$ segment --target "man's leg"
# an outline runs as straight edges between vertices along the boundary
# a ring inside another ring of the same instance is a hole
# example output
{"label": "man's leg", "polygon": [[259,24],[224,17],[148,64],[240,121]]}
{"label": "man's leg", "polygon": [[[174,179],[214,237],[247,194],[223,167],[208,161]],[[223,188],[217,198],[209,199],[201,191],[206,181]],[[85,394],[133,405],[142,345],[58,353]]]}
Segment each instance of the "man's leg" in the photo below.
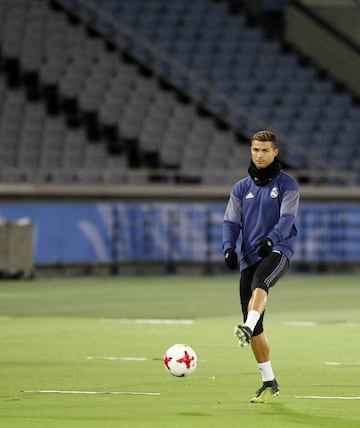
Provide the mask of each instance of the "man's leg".
{"label": "man's leg", "polygon": [[258,335],[251,338],[251,347],[256,360],[258,364],[263,363],[270,361],[270,346],[267,337],[263,331],[262,333]]}
{"label": "man's leg", "polygon": [[264,313],[267,301],[267,292],[260,288],[255,288],[252,292],[250,299],[247,305],[246,314],[244,317],[245,322],[242,326],[238,326],[237,334],[235,329],[235,334],[239,341],[240,346],[245,347],[250,343],[250,339],[253,334],[260,334],[262,331],[262,318],[259,324],[258,329],[259,329],[261,325],[261,330],[255,331],[255,328],[259,321],[262,314]]}
{"label": "man's leg", "polygon": [[[252,295],[252,283],[254,274],[258,264],[256,264],[242,271],[241,274],[239,291],[240,289],[240,296],[241,306],[243,317],[244,322],[248,319],[248,308]],[[234,332],[235,336],[238,340],[240,346],[244,347],[249,346],[251,337],[253,331],[247,328],[243,328],[243,325],[236,325]]]}
{"label": "man's leg", "polygon": [[251,298],[248,305],[248,313],[252,310],[254,310],[259,313],[259,317],[260,319],[260,315],[264,313],[266,307],[268,296],[268,292],[261,288],[255,288],[252,292]]}
{"label": "man's leg", "polygon": [[242,326],[251,331],[251,335],[255,336],[260,335],[263,331],[263,318],[267,303],[269,289],[276,284],[278,280],[286,271],[289,265],[287,258],[282,253],[274,252],[259,263],[254,272],[251,287],[251,295],[246,308],[245,324]]}
{"label": "man's leg", "polygon": [[279,388],[273,372],[270,357],[270,347],[269,342],[263,330],[263,318],[267,302],[268,293],[268,289],[275,284],[280,277],[284,274],[288,266],[288,262],[285,256],[274,252],[269,258],[263,260],[256,269],[254,275],[252,283],[252,293],[246,309],[245,322],[242,326],[238,326],[235,330],[235,334],[238,339],[241,346],[251,343],[252,350],[262,376],[263,385],[257,392],[256,396],[250,401],[254,403],[264,403],[268,401],[273,397],[279,395]]}

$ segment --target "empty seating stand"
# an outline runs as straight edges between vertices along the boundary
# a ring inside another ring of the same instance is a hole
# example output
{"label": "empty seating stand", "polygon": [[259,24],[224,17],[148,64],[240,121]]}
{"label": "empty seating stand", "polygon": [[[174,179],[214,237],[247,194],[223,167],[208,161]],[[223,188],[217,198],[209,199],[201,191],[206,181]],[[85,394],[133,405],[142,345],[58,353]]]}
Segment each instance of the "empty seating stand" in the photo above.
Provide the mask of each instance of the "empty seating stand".
{"label": "empty seating stand", "polygon": [[[172,176],[175,169],[182,178],[195,176],[199,182],[210,180],[208,172],[218,160],[217,166],[234,173],[223,174],[223,181],[230,181],[248,160],[248,147],[238,143],[239,135],[247,140],[259,128],[269,127],[279,134],[284,161],[296,168],[311,168],[315,141],[328,133],[339,141],[346,135],[349,142],[359,121],[359,108],[353,105],[349,94],[337,92],[330,81],[318,78],[314,68],[301,66],[295,54],[283,52],[278,42],[266,38],[260,28],[248,26],[244,15],[231,15],[225,2],[206,0],[171,2],[164,0],[117,0],[98,0],[90,21],[104,34],[110,30],[101,10],[116,18],[119,24],[135,33],[145,44],[133,46],[130,39],[122,40],[129,52],[144,63],[149,57],[146,43],[170,60],[170,68],[165,61],[162,68],[143,74],[136,64],[128,61],[80,22],[69,20],[67,14],[44,0],[4,0],[0,5],[2,72],[0,76],[0,91],[5,95],[0,102],[0,165],[14,168],[13,177],[28,177],[14,172],[26,167],[44,169],[37,176],[47,181],[110,182],[143,182],[159,170]],[[331,164],[332,169],[346,170],[353,167],[354,146],[350,143],[343,146],[343,156],[334,156],[329,149],[323,158],[324,166]],[[188,71],[198,84],[189,96],[195,103],[184,103],[176,93],[161,85],[163,76],[181,89],[189,89]],[[212,118],[199,116],[198,102],[215,116],[226,120],[229,130],[220,130]],[[72,13],[81,13],[80,5],[90,3],[83,0],[58,0],[59,5],[71,7]]]}
{"label": "empty seating stand", "polygon": [[[248,115],[246,119],[235,120],[235,126],[240,123],[243,132],[248,138],[254,130],[263,125],[271,128],[280,135],[286,159],[287,153],[294,152],[288,162],[301,168],[311,167],[312,158],[306,154],[312,143],[311,138],[303,138],[303,149],[297,153],[298,144],[293,144],[303,137],[315,136],[331,127],[338,139],[342,139],[342,125],[337,125],[323,113],[331,103],[339,103],[346,108],[350,127],[359,121],[359,108],[351,104],[351,94],[339,93],[330,80],[319,78],[315,68],[308,66],[301,66],[295,53],[284,52],[277,41],[266,39],[260,27],[248,27],[244,15],[231,16],[225,2],[215,2],[211,0],[197,0],[185,2],[168,2],[164,0],[155,0],[150,3],[143,0],[136,0],[130,3],[125,1],[113,2],[106,0],[101,0],[96,3],[98,7],[109,11],[118,18],[120,22],[151,43],[155,48],[168,55],[181,67],[187,67],[195,77],[205,82],[224,95],[232,106],[243,108]],[[214,113],[223,114],[226,109],[225,104],[208,94],[203,98]],[[169,67],[168,77],[176,81],[176,73]],[[343,170],[344,163],[332,167]],[[328,159],[324,159],[324,169],[328,163]],[[292,148],[286,151],[286,145]]]}

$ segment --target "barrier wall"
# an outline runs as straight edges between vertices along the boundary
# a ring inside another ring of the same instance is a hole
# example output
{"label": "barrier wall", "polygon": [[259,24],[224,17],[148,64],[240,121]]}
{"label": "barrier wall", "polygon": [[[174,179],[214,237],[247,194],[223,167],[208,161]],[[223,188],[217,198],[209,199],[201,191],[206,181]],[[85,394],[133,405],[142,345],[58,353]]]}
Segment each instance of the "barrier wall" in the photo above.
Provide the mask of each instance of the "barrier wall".
{"label": "barrier wall", "polygon": [[[221,245],[222,235],[221,226],[225,204],[219,203],[114,202],[55,203],[51,202],[38,203],[25,202],[21,203],[0,203],[0,217],[9,221],[14,221],[28,216],[33,222],[33,251],[35,264],[54,264],[103,262],[108,263],[133,261],[160,262],[179,261],[200,262],[223,261]],[[360,205],[353,203],[336,204],[302,203],[298,219],[299,236],[294,260],[301,262],[330,262],[355,263],[360,262]]]}

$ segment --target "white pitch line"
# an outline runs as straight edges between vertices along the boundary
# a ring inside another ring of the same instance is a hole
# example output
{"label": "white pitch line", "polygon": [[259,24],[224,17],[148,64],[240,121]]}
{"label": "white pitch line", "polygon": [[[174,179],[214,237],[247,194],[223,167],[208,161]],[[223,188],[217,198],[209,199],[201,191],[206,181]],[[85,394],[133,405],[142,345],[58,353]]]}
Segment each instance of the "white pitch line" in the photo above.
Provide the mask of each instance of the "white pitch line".
{"label": "white pitch line", "polygon": [[29,393],[37,393],[70,394],[93,395],[139,395],[154,396],[158,396],[161,394],[157,392],[143,392],[121,391],[85,391],[59,390],[26,390],[20,392]]}
{"label": "white pitch line", "polygon": [[103,356],[89,356],[85,358],[88,360],[99,360],[118,361],[148,361],[152,360],[152,359],[141,357],[121,357]]}
{"label": "white pitch line", "polygon": [[309,321],[289,321],[285,322],[285,325],[290,326],[298,326],[303,327],[301,326],[308,327],[317,326],[318,324],[317,322]]}
{"label": "white pitch line", "polygon": [[324,365],[335,366],[356,366],[360,365],[360,362],[324,362]]}
{"label": "white pitch line", "polygon": [[139,319],[119,318],[100,318],[99,320],[102,322],[114,322],[124,324],[140,324],[161,325],[190,325],[194,324],[194,320],[188,319]]}
{"label": "white pitch line", "polygon": [[132,321],[136,324],[145,324],[166,325],[190,325],[194,323],[194,321],[193,320],[185,319],[136,319]]}
{"label": "white pitch line", "polygon": [[286,320],[285,325],[289,326],[300,327],[311,327],[321,325],[327,325],[332,324],[341,326],[346,327],[352,327],[357,326],[360,324],[355,322],[339,321],[332,322],[330,321],[304,321],[300,320],[298,321],[294,320],[296,321],[287,321]]}
{"label": "white pitch line", "polygon": [[[87,356],[86,359],[89,360],[95,360],[116,361],[141,361],[139,362],[148,361],[161,361],[164,359],[162,358],[155,358],[135,357],[122,357],[102,356]],[[198,362],[205,362],[205,360],[203,359],[198,359]]]}
{"label": "white pitch line", "polygon": [[360,400],[360,396],[296,396],[293,398],[300,399],[319,399],[338,400]]}

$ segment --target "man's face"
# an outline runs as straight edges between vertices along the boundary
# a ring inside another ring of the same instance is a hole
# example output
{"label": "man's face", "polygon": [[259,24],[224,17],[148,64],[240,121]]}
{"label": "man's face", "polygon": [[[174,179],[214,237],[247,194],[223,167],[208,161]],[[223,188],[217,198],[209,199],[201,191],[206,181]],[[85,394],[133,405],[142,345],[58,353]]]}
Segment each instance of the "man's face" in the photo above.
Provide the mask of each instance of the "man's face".
{"label": "man's face", "polygon": [[273,147],[271,141],[263,141],[253,140],[251,146],[251,157],[252,161],[257,168],[265,168],[273,162],[275,157],[278,155],[278,149]]}

